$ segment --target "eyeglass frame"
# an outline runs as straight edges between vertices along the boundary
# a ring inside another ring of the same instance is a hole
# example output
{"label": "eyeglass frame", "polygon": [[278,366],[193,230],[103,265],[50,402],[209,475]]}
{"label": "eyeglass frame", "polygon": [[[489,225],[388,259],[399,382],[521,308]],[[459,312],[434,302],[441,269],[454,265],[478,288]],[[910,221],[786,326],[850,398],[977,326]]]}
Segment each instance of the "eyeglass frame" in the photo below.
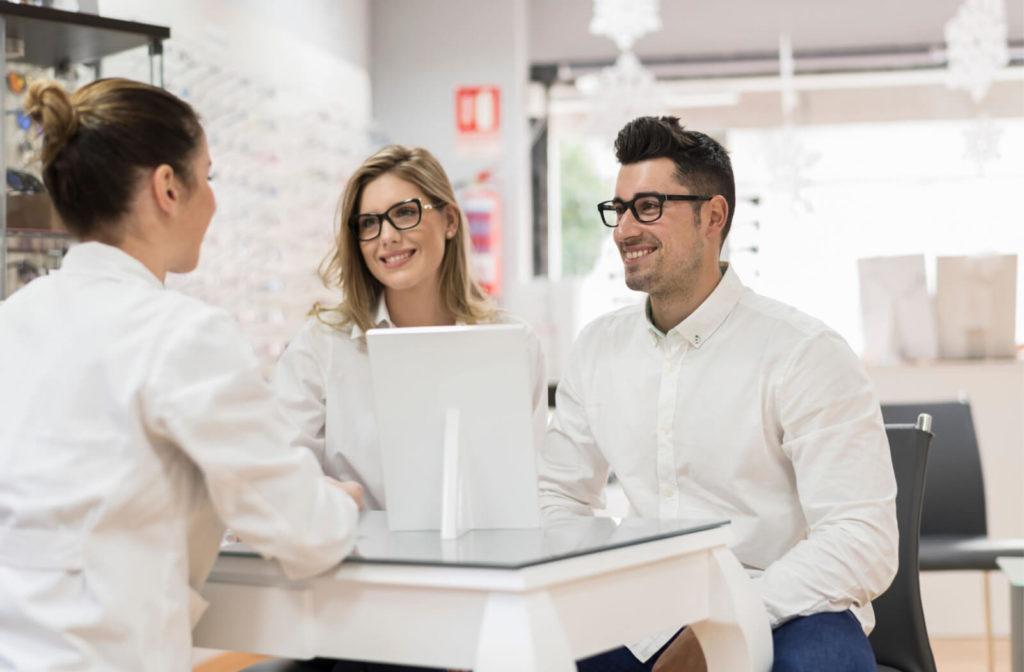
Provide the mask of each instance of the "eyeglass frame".
{"label": "eyeglass frame", "polygon": [[[384,213],[365,212],[352,215],[349,219],[349,226],[356,238],[360,242],[368,242],[379,238],[383,232],[385,219],[396,231],[406,231],[417,227],[421,223],[424,210],[431,210],[444,207],[448,203],[442,202],[424,204],[420,198],[416,197],[395,203],[387,208]],[[403,227],[396,224],[391,218],[388,213],[400,206],[409,204],[416,203],[419,211],[417,221],[412,225]],[[367,238],[360,237],[358,229],[359,218],[370,216],[377,217],[378,231],[373,237]]]}
{"label": "eyeglass frame", "polygon": [[[615,209],[615,204],[620,204],[630,211],[638,223],[650,224],[658,221],[663,215],[665,201],[709,201],[715,196],[683,194],[685,195],[665,194],[654,192],[642,192],[635,195],[633,199],[626,201],[616,198],[598,203],[597,207],[602,223],[609,228],[618,228],[621,217],[625,215],[625,209],[620,215]],[[655,198],[659,203],[659,214],[651,220],[642,220],[635,207],[636,201],[645,198]],[[615,212],[614,223],[610,224],[605,219],[605,212]]]}

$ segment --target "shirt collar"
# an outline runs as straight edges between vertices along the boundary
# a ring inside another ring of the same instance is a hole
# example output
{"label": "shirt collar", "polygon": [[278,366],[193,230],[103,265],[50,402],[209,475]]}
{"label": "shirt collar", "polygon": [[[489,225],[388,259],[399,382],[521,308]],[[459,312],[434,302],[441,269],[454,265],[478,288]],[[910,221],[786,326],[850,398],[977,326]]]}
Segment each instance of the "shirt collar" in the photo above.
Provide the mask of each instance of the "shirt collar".
{"label": "shirt collar", "polygon": [[645,317],[652,340],[656,344],[662,337],[671,340],[683,339],[696,348],[702,347],[714,334],[738,302],[741,295],[746,289],[728,262],[721,262],[720,266],[722,273],[722,278],[710,295],[702,302],[698,308],[679,324],[664,335],[654,324],[651,316],[650,297],[646,302]]}
{"label": "shirt collar", "polygon": [[[393,328],[396,326],[391,319],[386,303],[384,294],[382,293],[378,300],[373,323],[375,328]],[[351,339],[357,339],[363,337],[365,334],[361,328],[353,324],[351,332]],[[455,321],[456,326],[462,326],[467,323],[460,319]]]}
{"label": "shirt collar", "polygon": [[[373,328],[392,328],[396,325],[391,320],[383,292],[378,299],[373,322]],[[351,338],[354,339],[362,338],[366,333],[357,325],[353,324],[351,332]]]}
{"label": "shirt collar", "polygon": [[164,285],[142,262],[117,247],[93,241],[73,245],[62,260],[60,272],[77,275],[85,275],[97,277],[107,277],[141,282],[162,289]]}

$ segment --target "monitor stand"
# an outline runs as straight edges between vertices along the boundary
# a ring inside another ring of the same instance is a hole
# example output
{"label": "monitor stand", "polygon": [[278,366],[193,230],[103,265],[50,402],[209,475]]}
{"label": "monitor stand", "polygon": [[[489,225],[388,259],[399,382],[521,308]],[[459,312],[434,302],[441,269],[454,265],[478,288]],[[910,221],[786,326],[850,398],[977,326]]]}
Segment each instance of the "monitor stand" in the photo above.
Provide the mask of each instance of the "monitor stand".
{"label": "monitor stand", "polygon": [[465,508],[468,503],[465,490],[464,463],[459,432],[459,408],[447,408],[445,416],[442,463],[442,491],[440,535],[442,539],[456,539],[467,531],[465,524]]}

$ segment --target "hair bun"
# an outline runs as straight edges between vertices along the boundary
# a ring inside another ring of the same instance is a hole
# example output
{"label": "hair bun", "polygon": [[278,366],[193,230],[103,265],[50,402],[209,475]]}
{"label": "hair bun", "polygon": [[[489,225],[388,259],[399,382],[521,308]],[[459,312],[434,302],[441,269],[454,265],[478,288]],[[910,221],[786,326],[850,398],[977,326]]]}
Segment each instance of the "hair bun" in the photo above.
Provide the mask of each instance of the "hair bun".
{"label": "hair bun", "polygon": [[50,79],[42,79],[32,83],[28,90],[24,104],[25,112],[40,127],[43,137],[43,145],[41,155],[44,168],[51,163],[73,135],[77,132],[79,125],[79,116],[67,93],[59,83]]}

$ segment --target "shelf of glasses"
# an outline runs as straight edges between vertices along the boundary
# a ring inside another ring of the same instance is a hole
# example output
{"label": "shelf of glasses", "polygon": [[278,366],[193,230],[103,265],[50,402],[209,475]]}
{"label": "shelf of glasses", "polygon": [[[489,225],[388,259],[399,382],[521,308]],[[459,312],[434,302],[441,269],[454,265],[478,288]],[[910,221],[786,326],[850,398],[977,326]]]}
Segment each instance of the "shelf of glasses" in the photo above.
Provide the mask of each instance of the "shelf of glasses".
{"label": "shelf of glasses", "polygon": [[7,228],[5,235],[8,237],[20,236],[30,238],[74,239],[74,236],[66,231],[45,229]]}

